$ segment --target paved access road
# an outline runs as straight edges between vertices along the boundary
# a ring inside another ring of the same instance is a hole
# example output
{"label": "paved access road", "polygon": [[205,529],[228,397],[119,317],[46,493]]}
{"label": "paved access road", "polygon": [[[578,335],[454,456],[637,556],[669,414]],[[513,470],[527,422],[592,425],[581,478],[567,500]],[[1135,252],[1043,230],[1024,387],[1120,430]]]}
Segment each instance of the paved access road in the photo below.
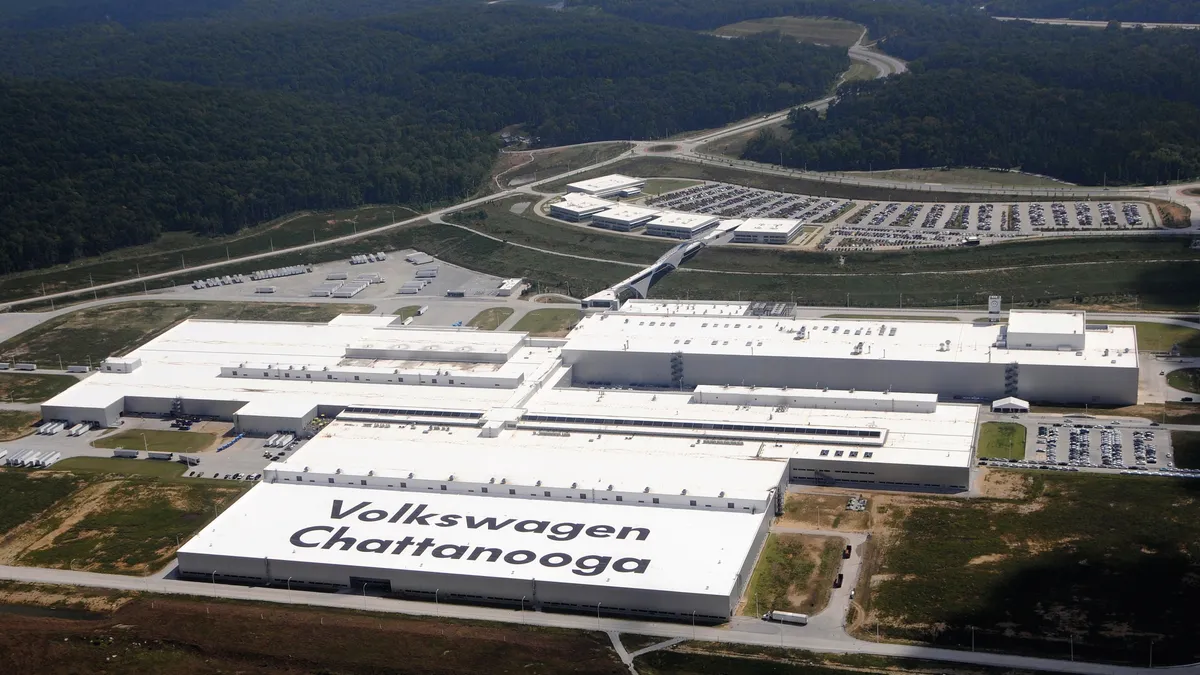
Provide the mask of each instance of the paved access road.
{"label": "paved access road", "polygon": [[[726,628],[569,614],[555,614],[494,608],[409,601],[348,593],[332,594],[275,588],[251,587],[36,568],[0,566],[0,579],[26,583],[42,583],[252,601],[365,610],[380,612],[556,627],[570,629],[625,632],[664,637],[805,649],[823,652],[872,654],[884,656],[917,658],[1013,668],[1071,673],[1130,675],[1147,672],[1138,668],[978,652],[970,652],[857,640],[843,633],[835,637],[815,636],[804,626],[775,626],[753,619],[737,619]],[[1200,673],[1200,666],[1173,669],[1179,672]]]}

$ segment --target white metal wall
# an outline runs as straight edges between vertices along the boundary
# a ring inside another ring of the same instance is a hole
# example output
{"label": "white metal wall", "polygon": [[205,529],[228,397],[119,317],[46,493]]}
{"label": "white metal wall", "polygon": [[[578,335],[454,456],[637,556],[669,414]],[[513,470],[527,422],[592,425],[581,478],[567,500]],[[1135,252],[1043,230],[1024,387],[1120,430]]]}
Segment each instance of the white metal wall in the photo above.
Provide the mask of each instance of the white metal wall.
{"label": "white metal wall", "polygon": [[[768,387],[786,387],[854,389],[877,391],[894,390],[937,394],[945,399],[954,396],[994,399],[1004,396],[1006,363],[970,363],[885,360],[869,358],[808,358],[796,356],[730,355],[685,353],[683,357],[683,385],[750,385]],[[1026,400],[1067,403],[1133,404],[1137,399],[1137,368],[1020,365],[1018,395]],[[671,386],[670,352],[598,351],[573,350],[568,347],[563,350],[564,363],[572,366],[575,385],[597,382],[621,385],[640,384]]]}

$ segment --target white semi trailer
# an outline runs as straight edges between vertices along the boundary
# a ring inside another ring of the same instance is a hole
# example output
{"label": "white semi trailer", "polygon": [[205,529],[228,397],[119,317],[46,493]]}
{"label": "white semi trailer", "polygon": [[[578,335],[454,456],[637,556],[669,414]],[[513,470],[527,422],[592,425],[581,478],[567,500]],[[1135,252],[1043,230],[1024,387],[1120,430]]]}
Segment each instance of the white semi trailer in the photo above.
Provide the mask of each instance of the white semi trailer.
{"label": "white semi trailer", "polygon": [[766,621],[781,623],[787,623],[799,625],[807,625],[809,618],[806,614],[774,610],[765,614],[761,617]]}

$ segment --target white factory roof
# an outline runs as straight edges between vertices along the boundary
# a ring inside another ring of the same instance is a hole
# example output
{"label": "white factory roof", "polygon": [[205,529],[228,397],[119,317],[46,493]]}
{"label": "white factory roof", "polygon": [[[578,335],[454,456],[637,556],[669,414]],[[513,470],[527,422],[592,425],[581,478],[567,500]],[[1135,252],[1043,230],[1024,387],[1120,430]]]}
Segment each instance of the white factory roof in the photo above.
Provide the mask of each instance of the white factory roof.
{"label": "white factory roof", "polygon": [[1026,311],[1010,311],[1008,319],[1008,332],[1026,334],[1069,335],[1077,335],[1085,332],[1086,316],[1084,312]]}
{"label": "white factory roof", "polygon": [[[640,313],[635,310],[590,315],[581,320],[569,335],[563,354],[582,351],[679,352],[695,354],[855,359],[865,361],[884,359],[935,362],[1008,363],[1120,367],[1137,368],[1136,332],[1132,326],[1111,325],[1104,330],[1087,331],[1087,345],[1081,352],[1071,351],[997,348],[1001,325],[950,321],[899,321],[891,319],[774,318],[731,314],[707,316]],[[859,342],[863,344],[861,354],[852,354]]]}
{"label": "white factory roof", "polygon": [[800,226],[800,221],[792,219],[758,218],[751,218],[743,221],[737,228],[737,232],[748,233],[760,233],[767,234],[788,233]]}
{"label": "white factory roof", "polygon": [[704,214],[677,212],[669,211],[662,213],[651,221],[651,224],[658,226],[668,227],[692,230],[706,226],[718,221],[717,217]]}
{"label": "white factory roof", "polygon": [[661,213],[659,210],[628,205],[620,205],[593,215],[593,220],[598,218],[604,220],[622,223],[634,223],[651,218]]}
{"label": "white factory roof", "polygon": [[614,206],[614,202],[582,193],[569,193],[563,196],[561,200],[551,204],[552,207],[576,214],[581,214],[592,213],[598,210],[602,210],[609,207]]}
{"label": "white factory roof", "polygon": [[670,315],[674,314],[697,315],[744,316],[749,308],[749,303],[729,301],[705,301],[695,302],[663,301],[644,299],[631,299],[622,304],[619,311],[634,314],[651,314]]}
{"label": "white factory roof", "polygon": [[[938,404],[935,413],[910,413],[883,411],[793,408],[781,412],[772,406],[709,405],[693,403],[691,393],[658,392],[604,389],[573,389],[542,389],[526,403],[529,413],[584,417],[643,418],[704,421],[748,425],[803,425],[824,429],[877,429],[885,431],[883,445],[863,448],[873,450],[873,457],[846,460],[936,466],[969,466],[977,413],[977,406],[958,404]],[[694,443],[694,438],[646,437],[637,443],[640,452],[688,457],[707,456],[787,460],[792,457],[818,458],[821,450],[848,448],[844,443],[816,442],[763,443],[751,441],[736,445]],[[619,426],[587,445],[591,447],[625,447],[633,441],[624,441]],[[750,390],[732,386],[730,390]]]}
{"label": "white factory roof", "polygon": [[572,191],[592,194],[603,193],[609,193],[627,188],[644,185],[645,180],[620,174],[610,174],[595,178],[568,184],[567,187]]}
{"label": "white factory roof", "polygon": [[[303,366],[318,374],[323,367],[387,374],[399,369],[433,374],[445,372],[535,377],[553,364],[558,349],[520,346],[524,334],[466,330],[399,330],[388,327],[395,316],[341,316],[327,324],[187,320],[128,355],[141,360],[141,366],[126,374],[98,372],[46,402],[47,406],[103,407],[123,396],[170,398],[178,397],[217,401],[241,401],[255,404],[246,412],[280,410],[280,414],[321,404],[427,407],[483,411],[504,404],[517,393],[511,388],[462,387],[334,381],[318,379],[248,378],[220,377],[222,366]],[[347,347],[367,344],[406,345],[415,352],[431,354],[431,360],[346,358]],[[510,347],[517,349],[506,362],[441,361],[441,356],[470,349],[489,356]]]}
{"label": "white factory roof", "polygon": [[757,460],[750,451],[734,455],[718,450],[706,455],[703,447],[695,452],[681,451],[696,443],[696,437],[676,439],[629,435],[619,430],[606,435],[595,432],[550,435],[533,429],[505,429],[496,437],[481,437],[479,428],[457,427],[429,431],[427,425],[377,425],[336,420],[292,455],[285,464],[293,470],[306,467],[315,472],[333,473],[338,469],[349,475],[408,476],[420,480],[454,480],[467,483],[488,483],[565,488],[575,485],[581,492],[588,490],[677,495],[684,493],[714,497],[721,493],[736,499],[765,500],[769,491],[780,483],[782,464]]}
{"label": "white factory roof", "polygon": [[[382,491],[339,486],[263,484],[257,485],[181,548],[180,556],[201,555],[351,566],[359,570],[382,569],[497,578],[517,578],[570,584],[729,596],[765,514],[648,508],[617,505],[492,498],[463,495]],[[323,546],[345,527],[341,536],[353,538],[357,543],[344,552],[341,545]],[[477,547],[498,548],[505,555],[492,563],[485,554],[469,559]],[[601,561],[587,556],[609,557],[608,566],[594,576],[578,573]],[[558,553],[569,556],[570,562],[561,566],[542,564],[542,556]],[[508,560],[509,552],[532,552],[535,559],[522,565]],[[417,545],[428,538],[433,542],[418,552]],[[409,536],[409,544],[397,552],[397,545]]]}

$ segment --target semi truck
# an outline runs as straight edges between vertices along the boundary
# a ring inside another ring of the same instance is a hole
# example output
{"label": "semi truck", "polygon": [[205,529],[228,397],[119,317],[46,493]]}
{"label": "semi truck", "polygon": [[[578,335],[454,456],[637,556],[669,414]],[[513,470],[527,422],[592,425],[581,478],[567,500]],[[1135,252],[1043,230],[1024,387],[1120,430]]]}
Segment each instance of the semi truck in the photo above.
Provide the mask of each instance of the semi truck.
{"label": "semi truck", "polygon": [[797,625],[806,625],[809,619],[808,615],[799,613],[774,610],[763,615],[763,620],[772,622],[796,624]]}

